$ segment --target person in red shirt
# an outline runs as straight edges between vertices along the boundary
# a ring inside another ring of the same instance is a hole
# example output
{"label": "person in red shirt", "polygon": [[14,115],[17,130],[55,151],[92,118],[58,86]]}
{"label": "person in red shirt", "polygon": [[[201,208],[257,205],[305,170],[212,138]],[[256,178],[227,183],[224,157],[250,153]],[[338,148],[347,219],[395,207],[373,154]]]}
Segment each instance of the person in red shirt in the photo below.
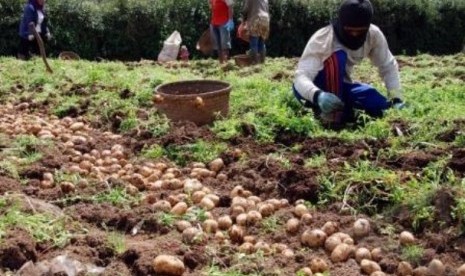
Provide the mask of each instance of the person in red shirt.
{"label": "person in red shirt", "polygon": [[217,52],[220,63],[227,61],[231,47],[231,39],[230,32],[234,30],[233,13],[233,0],[209,0],[209,4],[211,9],[211,15],[210,30],[214,48]]}

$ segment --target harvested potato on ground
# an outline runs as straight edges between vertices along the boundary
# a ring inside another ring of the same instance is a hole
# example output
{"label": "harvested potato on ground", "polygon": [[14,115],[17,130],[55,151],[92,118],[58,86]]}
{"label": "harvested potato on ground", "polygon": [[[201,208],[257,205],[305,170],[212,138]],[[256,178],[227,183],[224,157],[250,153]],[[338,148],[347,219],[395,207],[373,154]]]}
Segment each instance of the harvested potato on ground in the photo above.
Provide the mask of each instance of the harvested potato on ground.
{"label": "harvested potato on ground", "polygon": [[353,227],[354,235],[355,237],[360,238],[367,236],[368,236],[369,233],[371,229],[369,221],[365,219],[361,218],[362,219],[357,219],[354,223]]}
{"label": "harvested potato on ground", "polygon": [[362,260],[360,264],[361,268],[362,271],[366,274],[370,275],[375,272],[377,271],[381,271],[381,269],[378,263],[375,262],[370,260],[369,260],[366,259]]}
{"label": "harvested potato on ground", "polygon": [[399,237],[400,243],[402,245],[409,245],[414,243],[415,242],[415,238],[414,238],[413,234],[407,231],[402,231]]}
{"label": "harvested potato on ground", "polygon": [[363,248],[358,248],[355,253],[355,258],[358,264],[359,263],[364,259],[372,260],[371,252],[366,248],[365,248],[361,247]]}
{"label": "harvested potato on ground", "polygon": [[302,234],[301,239],[302,244],[307,245],[311,247],[318,247],[323,245],[324,244],[327,237],[326,233],[319,229],[314,229],[316,230],[307,230]]}
{"label": "harvested potato on ground", "polygon": [[445,274],[445,267],[443,263],[439,260],[438,259],[434,259],[429,263],[428,268],[428,272],[430,275],[441,276]]}
{"label": "harvested potato on ground", "polygon": [[322,273],[330,269],[329,268],[329,267],[325,260],[324,260],[320,258],[313,258],[310,263],[310,268],[312,272],[317,273]]}
{"label": "harvested potato on ground", "polygon": [[159,255],[154,259],[153,264],[153,268],[156,274],[174,276],[178,276],[182,275],[185,271],[184,263],[181,260],[174,256],[166,255]]}
{"label": "harvested potato on ground", "polygon": [[332,251],[331,256],[331,260],[335,263],[339,262],[343,262],[347,261],[352,254],[353,254],[354,250],[353,246],[344,243],[340,243],[342,244],[337,245],[335,249]]}

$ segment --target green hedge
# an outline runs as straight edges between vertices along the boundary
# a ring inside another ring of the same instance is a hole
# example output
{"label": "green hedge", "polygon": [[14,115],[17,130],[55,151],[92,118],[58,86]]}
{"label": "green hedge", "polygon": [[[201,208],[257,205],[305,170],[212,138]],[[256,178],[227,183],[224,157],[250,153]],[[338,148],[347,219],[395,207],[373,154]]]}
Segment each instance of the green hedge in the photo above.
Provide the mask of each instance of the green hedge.
{"label": "green hedge", "polygon": [[[55,39],[48,44],[48,52],[55,57],[61,50],[72,50],[89,59],[100,58],[131,60],[142,58],[156,59],[165,38],[175,29],[181,32],[183,41],[194,54],[200,54],[194,50],[197,38],[208,26],[210,14],[207,0],[47,0],[47,6],[51,23],[51,29]],[[458,52],[463,48],[465,28],[465,0],[372,0],[375,8],[375,23],[385,32],[391,48],[394,53],[414,54],[418,53],[447,54]],[[300,56],[310,36],[318,29],[326,25],[332,19],[341,0],[270,0],[271,20],[271,35],[267,44],[270,56]],[[25,0],[0,0],[0,55],[14,55],[18,45],[18,26]],[[243,51],[246,46],[235,38],[232,43],[236,53]],[[239,17],[242,1],[236,1],[235,18]]]}

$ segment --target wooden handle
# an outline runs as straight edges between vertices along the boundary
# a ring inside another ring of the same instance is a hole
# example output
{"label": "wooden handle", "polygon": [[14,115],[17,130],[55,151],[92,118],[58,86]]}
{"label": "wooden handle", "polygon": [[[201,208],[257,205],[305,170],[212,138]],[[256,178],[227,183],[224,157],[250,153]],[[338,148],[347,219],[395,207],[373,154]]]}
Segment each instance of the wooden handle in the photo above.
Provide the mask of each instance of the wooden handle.
{"label": "wooden handle", "polygon": [[29,32],[31,32],[34,36],[38,44],[39,48],[40,54],[44,63],[46,67],[47,72],[52,73],[53,73],[53,71],[49,65],[47,60],[46,57],[45,48],[42,39],[35,29],[35,25],[32,21],[28,26],[29,28]]}

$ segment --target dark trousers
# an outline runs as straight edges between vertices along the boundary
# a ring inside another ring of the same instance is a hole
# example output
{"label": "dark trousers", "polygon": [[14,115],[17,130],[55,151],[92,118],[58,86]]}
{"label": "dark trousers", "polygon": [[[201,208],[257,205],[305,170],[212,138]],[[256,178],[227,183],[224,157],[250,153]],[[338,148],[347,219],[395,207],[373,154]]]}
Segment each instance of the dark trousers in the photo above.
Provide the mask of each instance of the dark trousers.
{"label": "dark trousers", "polygon": [[[367,114],[373,117],[381,117],[384,110],[388,109],[390,105],[386,97],[379,93],[376,89],[369,85],[361,83],[347,83],[343,81],[347,59],[347,55],[343,50],[337,51],[324,62],[324,68],[318,74],[314,80],[315,85],[319,87],[322,91],[330,92],[338,96],[344,103],[344,110],[333,114],[335,116],[334,121],[341,123],[349,122],[354,120],[354,109],[364,110]],[[293,91],[296,98],[307,107],[313,108],[317,116],[320,113],[316,105],[304,100],[293,86]]]}
{"label": "dark trousers", "polygon": [[[34,38],[31,42],[27,39],[21,37],[20,40],[19,48],[18,53],[18,58],[25,59],[30,59],[31,55],[31,53],[34,54],[40,54],[40,53],[37,41]],[[47,41],[45,35],[41,34],[40,35],[43,42]]]}

